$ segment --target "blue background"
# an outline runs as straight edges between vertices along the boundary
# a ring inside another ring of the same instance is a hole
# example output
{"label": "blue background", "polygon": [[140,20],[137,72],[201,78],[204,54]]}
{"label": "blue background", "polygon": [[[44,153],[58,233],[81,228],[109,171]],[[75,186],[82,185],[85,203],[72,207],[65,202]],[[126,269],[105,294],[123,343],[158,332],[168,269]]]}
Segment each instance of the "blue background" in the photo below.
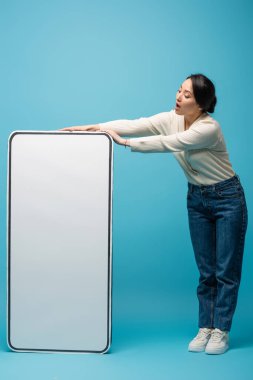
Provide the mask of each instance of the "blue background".
{"label": "blue background", "polygon": [[[1,378],[6,379],[110,379],[194,379],[211,378],[249,379],[253,351],[252,302],[253,280],[252,236],[252,122],[253,4],[250,0],[182,0],[177,2],[168,0],[107,0],[73,1],[59,0],[0,0],[1,71],[0,186],[1,195],[0,214],[1,221],[0,318],[0,358]],[[110,353],[106,355],[61,355],[9,353],[6,344],[6,197],[7,139],[12,130],[54,130],[66,126],[95,123],[122,118],[131,119],[169,110],[174,107],[177,88],[188,74],[202,72],[213,80],[217,89],[218,104],[214,116],[221,124],[234,169],[239,175],[244,186],[248,203],[249,219],[241,288],[231,336],[231,349],[225,356],[212,356],[187,353],[188,342],[196,332],[198,307],[195,293],[198,280],[188,229],[186,207],[186,178],[171,154],[139,154],[115,145],[114,164],[113,255],[113,339]]]}

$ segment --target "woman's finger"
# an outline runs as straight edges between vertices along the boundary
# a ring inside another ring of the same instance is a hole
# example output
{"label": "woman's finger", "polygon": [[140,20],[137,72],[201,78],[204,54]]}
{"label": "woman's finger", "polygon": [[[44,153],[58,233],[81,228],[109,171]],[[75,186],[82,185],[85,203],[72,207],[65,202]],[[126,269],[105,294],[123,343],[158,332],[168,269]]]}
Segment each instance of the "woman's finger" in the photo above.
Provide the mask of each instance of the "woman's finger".
{"label": "woman's finger", "polygon": [[78,130],[82,130],[81,127],[64,127],[66,128],[62,128],[58,130],[65,131],[69,131]]}

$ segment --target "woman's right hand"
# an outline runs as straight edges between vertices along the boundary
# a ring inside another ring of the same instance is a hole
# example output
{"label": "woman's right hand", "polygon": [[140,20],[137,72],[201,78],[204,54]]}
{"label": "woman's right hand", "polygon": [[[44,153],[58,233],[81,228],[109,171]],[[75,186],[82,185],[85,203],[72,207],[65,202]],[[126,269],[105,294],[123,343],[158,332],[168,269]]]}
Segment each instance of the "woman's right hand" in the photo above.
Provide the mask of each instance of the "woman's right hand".
{"label": "woman's right hand", "polygon": [[85,125],[68,127],[60,129],[60,131],[71,131],[69,132],[74,131],[100,131],[100,128],[98,124],[94,125]]}

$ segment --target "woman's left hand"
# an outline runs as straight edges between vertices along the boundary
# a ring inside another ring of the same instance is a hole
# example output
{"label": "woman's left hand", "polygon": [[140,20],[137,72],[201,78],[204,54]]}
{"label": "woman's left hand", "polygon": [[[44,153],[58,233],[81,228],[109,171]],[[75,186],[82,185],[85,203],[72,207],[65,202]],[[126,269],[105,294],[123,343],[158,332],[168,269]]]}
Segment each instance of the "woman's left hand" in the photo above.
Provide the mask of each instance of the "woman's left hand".
{"label": "woman's left hand", "polygon": [[115,131],[111,130],[105,130],[107,131],[103,131],[109,134],[113,139],[114,141],[115,142],[120,145],[129,145],[128,140],[124,139],[118,135]]}

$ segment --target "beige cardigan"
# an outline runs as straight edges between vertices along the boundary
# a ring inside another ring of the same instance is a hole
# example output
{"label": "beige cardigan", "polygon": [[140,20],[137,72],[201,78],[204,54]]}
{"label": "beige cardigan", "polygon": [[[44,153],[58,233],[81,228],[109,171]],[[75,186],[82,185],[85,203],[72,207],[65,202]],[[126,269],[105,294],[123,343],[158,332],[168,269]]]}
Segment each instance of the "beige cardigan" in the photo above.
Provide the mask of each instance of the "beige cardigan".
{"label": "beige cardigan", "polygon": [[160,113],[150,117],[136,119],[134,120],[118,120],[99,124],[102,130],[113,130],[122,136],[140,136],[137,138],[130,138],[130,143],[131,151],[147,153],[162,152],[171,152],[175,157],[183,169],[188,181],[193,184],[200,185],[210,185],[228,179],[235,175],[230,162],[223,135],[220,127],[217,121],[212,118],[209,114],[203,114],[192,124],[188,130],[184,131],[184,116],[177,115],[173,109],[172,111]]}

